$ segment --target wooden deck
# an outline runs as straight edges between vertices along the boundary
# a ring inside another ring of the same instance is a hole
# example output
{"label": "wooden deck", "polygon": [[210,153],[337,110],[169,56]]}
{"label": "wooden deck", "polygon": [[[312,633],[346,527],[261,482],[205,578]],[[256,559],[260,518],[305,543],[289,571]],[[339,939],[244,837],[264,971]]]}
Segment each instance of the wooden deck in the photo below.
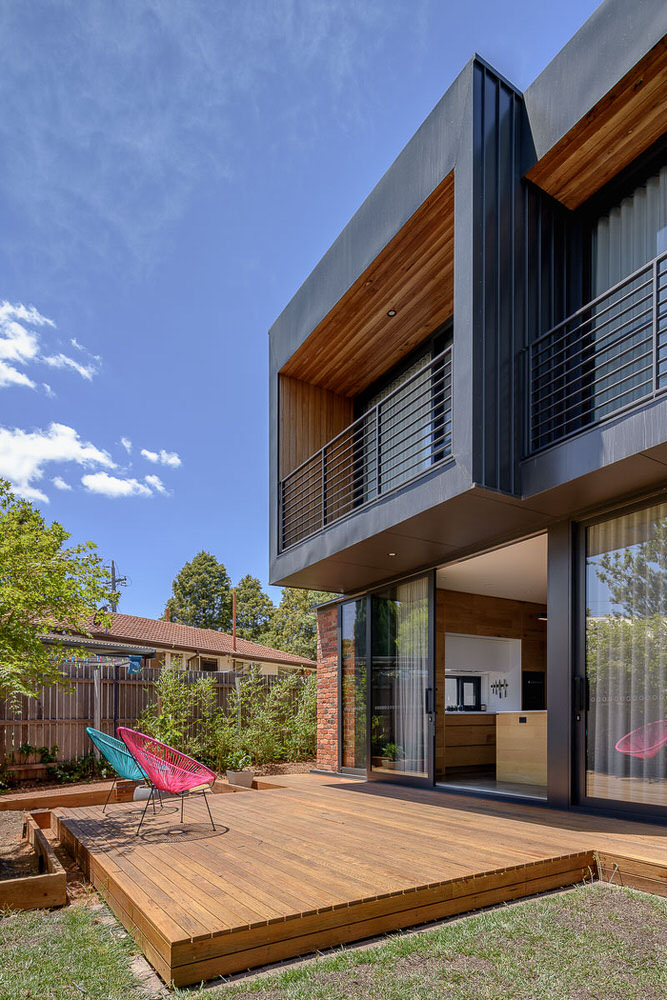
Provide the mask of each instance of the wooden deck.
{"label": "wooden deck", "polygon": [[667,828],[504,803],[489,802],[439,793],[316,775],[295,775],[276,779],[283,787],[232,795],[216,795],[209,799],[218,830],[212,831],[199,798],[186,803],[186,824],[181,828],[176,803],[167,803],[161,815],[149,817],[140,838],[133,837],[141,803],[119,803],[102,815],[100,806],[56,809],[53,815],[54,828],[165,981],[184,985],[471,910],[577,882],[595,873],[667,895]]}

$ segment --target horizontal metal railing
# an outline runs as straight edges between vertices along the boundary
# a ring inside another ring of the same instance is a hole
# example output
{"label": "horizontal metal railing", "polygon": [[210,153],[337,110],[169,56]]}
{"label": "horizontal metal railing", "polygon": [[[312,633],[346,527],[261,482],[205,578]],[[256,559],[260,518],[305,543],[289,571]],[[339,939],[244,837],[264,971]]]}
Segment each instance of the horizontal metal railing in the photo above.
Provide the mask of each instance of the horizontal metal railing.
{"label": "horizontal metal railing", "polygon": [[645,402],[667,388],[667,253],[663,253],[578,310],[532,343],[527,350],[528,425],[526,435],[528,453],[534,453],[620,412]]}
{"label": "horizontal metal railing", "polygon": [[450,346],[417,371],[280,481],[280,539],[283,550],[396,489],[451,457],[451,424],[452,360]]}

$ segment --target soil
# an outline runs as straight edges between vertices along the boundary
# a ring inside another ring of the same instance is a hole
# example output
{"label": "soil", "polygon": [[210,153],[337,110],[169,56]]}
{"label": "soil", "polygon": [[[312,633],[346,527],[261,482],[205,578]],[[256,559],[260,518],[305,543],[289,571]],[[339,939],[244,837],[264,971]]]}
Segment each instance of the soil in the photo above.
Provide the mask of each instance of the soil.
{"label": "soil", "polygon": [[253,768],[255,775],[259,777],[273,776],[287,774],[309,773],[316,765],[315,759],[310,761],[286,763],[281,762],[273,763]]}
{"label": "soil", "polygon": [[9,879],[29,876],[38,874],[37,858],[32,848],[22,840],[23,816],[21,812],[6,811],[0,813],[0,879]]}

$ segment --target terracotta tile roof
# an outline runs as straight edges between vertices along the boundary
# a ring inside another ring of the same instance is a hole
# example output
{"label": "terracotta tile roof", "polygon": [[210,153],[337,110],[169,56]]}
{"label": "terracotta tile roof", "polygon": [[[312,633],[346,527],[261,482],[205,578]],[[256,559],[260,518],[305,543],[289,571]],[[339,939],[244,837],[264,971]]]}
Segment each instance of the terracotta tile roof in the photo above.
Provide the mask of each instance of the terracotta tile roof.
{"label": "terracotta tile roof", "polygon": [[[146,646],[115,641],[104,638],[94,638],[58,633],[47,633],[40,637],[44,644],[58,644],[66,647],[96,650],[100,651],[121,652],[130,655],[135,654],[153,658],[156,652],[155,648]],[[99,633],[105,636],[107,633]]]}
{"label": "terracotta tile roof", "polygon": [[197,628],[173,622],[117,613],[112,615],[112,625],[107,631],[91,626],[90,630],[92,637],[120,641],[136,641],[165,648],[220,656],[225,655],[235,656],[240,659],[283,664],[287,666],[315,668],[316,663],[308,658],[300,657],[237,637],[235,651],[232,635],[214,630]]}

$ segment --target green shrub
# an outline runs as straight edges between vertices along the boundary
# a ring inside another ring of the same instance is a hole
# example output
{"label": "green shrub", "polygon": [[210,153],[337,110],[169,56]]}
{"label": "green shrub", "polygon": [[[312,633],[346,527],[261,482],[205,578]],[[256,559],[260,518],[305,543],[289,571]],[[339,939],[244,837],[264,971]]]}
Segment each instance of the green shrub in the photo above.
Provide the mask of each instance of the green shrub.
{"label": "green shrub", "polygon": [[216,707],[215,681],[207,676],[193,682],[175,665],[163,668],[157,683],[157,701],[143,712],[137,723],[138,728],[159,740],[198,759],[219,771],[234,769],[239,755],[249,758],[248,763],[257,766],[273,762],[311,759],[315,753],[316,729],[316,678],[292,674],[282,677],[268,687],[257,666],[241,677],[235,689],[231,690],[225,710]]}
{"label": "green shrub", "polygon": [[216,764],[214,754],[215,734],[220,722],[220,712],[216,707],[215,683],[212,677],[203,676],[194,682],[188,680],[184,672],[175,665],[162,667],[156,686],[157,700],[143,711],[137,722],[137,728],[160,741],[209,765]]}
{"label": "green shrub", "polygon": [[75,759],[50,765],[48,769],[50,777],[63,783],[71,783],[109,777],[115,774],[114,770],[102,757],[98,760],[93,751]]}

